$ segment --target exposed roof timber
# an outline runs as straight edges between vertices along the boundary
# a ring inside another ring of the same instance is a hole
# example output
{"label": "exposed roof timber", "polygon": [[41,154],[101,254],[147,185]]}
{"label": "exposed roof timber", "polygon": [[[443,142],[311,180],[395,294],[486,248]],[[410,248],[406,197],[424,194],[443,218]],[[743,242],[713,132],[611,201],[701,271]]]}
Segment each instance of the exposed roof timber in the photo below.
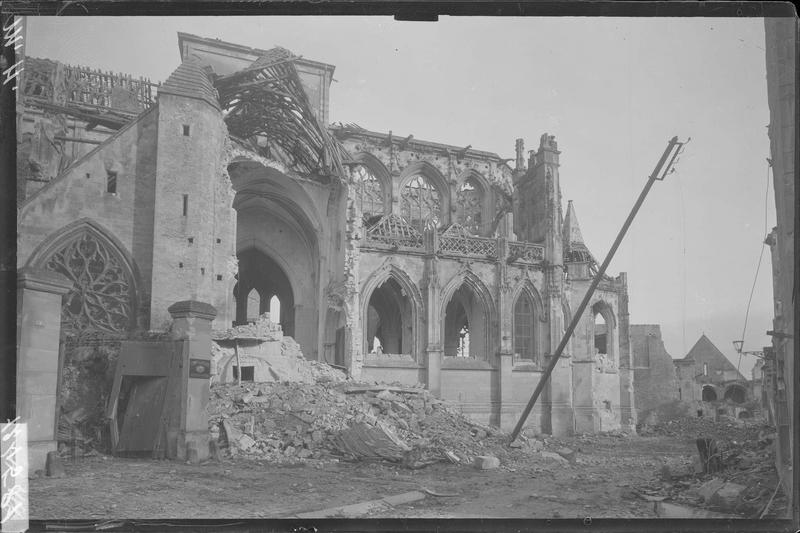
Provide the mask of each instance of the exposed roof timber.
{"label": "exposed roof timber", "polygon": [[106,108],[102,109],[94,107],[83,107],[76,104],[62,105],[56,104],[33,97],[25,96],[25,103],[32,106],[39,107],[45,110],[69,115],[79,119],[84,120],[93,125],[101,125],[110,129],[117,130],[132,121],[139,114],[135,113],[125,113],[113,111]]}
{"label": "exposed roof timber", "polygon": [[[296,56],[286,49],[274,49],[254,62],[250,67],[215,80],[215,86],[219,94],[220,104],[227,114],[225,119],[231,133],[240,138],[251,140],[250,145],[256,150],[269,157],[284,156],[284,163],[303,173],[323,175],[333,173],[344,176],[343,161],[349,159],[349,154],[330,134],[314,114],[295,67]],[[253,141],[256,136],[264,136],[269,144],[266,148]]]}

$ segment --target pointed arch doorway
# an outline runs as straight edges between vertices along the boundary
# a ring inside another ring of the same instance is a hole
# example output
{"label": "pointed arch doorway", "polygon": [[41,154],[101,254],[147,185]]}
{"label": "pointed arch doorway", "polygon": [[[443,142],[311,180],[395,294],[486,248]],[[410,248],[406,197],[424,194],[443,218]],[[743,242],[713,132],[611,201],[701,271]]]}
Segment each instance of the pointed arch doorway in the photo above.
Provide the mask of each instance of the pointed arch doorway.
{"label": "pointed arch doorway", "polygon": [[[291,282],[280,264],[268,254],[256,248],[249,248],[239,252],[237,256],[239,261],[239,280],[234,289],[234,296],[236,303],[236,324],[243,324],[254,320],[263,313],[270,312],[272,321],[280,324],[285,335],[294,336],[295,323],[294,310],[294,292]],[[272,316],[274,312],[278,316]]]}

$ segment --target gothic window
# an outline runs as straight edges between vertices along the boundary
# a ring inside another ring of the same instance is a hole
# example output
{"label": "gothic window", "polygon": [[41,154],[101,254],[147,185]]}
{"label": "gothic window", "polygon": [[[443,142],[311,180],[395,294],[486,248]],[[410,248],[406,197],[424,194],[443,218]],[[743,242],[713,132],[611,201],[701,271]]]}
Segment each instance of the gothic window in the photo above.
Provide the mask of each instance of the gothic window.
{"label": "gothic window", "polygon": [[257,320],[261,313],[261,296],[259,292],[254,288],[248,293],[247,300],[247,311],[246,315],[248,321],[253,321]]}
{"label": "gothic window", "polygon": [[382,185],[375,175],[366,167],[359,165],[353,169],[351,176],[352,181],[356,194],[356,198],[362,213],[365,218],[370,218],[384,214],[384,195]]}
{"label": "gothic window", "polygon": [[607,324],[603,315],[599,313],[595,315],[595,323],[594,346],[597,354],[608,355],[608,346]]}
{"label": "gothic window", "polygon": [[480,186],[471,178],[464,182],[458,190],[456,200],[457,218],[457,222],[468,230],[473,234],[477,235],[481,234],[482,228],[482,220],[481,215],[482,205],[482,198]]}
{"label": "gothic window", "polygon": [[413,346],[412,304],[410,299],[397,281],[390,277],[387,281],[375,289],[370,296],[367,314],[365,337],[367,352],[371,354],[412,354]]}
{"label": "gothic window", "polygon": [[514,322],[513,326],[514,336],[514,351],[521,359],[534,360],[534,320],[533,303],[530,296],[527,292],[523,292],[517,300],[514,310]]}
{"label": "gothic window", "polygon": [[414,226],[422,232],[428,219],[438,226],[441,221],[441,208],[442,202],[439,194],[435,187],[427,180],[422,176],[415,176],[405,185],[401,194],[402,198],[401,213],[407,222]]}
{"label": "gothic window", "polygon": [[62,308],[62,324],[65,330],[75,333],[92,330],[114,333],[123,333],[131,329],[134,324],[134,288],[131,276],[122,259],[105,243],[89,231],[84,231],[61,244],[45,263],[45,268],[66,276],[74,285],[72,289],[64,298]]}

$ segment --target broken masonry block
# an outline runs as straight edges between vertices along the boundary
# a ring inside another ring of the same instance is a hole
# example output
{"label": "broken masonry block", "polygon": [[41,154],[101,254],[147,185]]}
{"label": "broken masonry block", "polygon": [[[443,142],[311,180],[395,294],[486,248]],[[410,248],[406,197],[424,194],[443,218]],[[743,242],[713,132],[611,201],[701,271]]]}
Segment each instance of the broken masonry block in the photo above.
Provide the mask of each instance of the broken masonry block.
{"label": "broken masonry block", "polygon": [[556,453],[547,451],[541,451],[540,454],[543,458],[547,458],[556,460],[564,465],[569,464],[569,461],[560,455]]}
{"label": "broken masonry block", "polygon": [[51,451],[47,453],[45,469],[47,477],[58,478],[65,477],[66,473],[65,472],[64,466],[59,456],[57,451]]}
{"label": "broken masonry block", "polygon": [[567,447],[563,447],[556,450],[556,453],[571,463],[575,464],[577,456],[577,452]]}
{"label": "broken masonry block", "polygon": [[699,487],[698,491],[698,495],[702,498],[705,503],[709,503],[716,492],[724,486],[725,482],[718,478],[715,478],[708,481]]}
{"label": "broken masonry block", "polygon": [[709,503],[726,511],[734,511],[742,501],[742,495],[747,488],[745,486],[735,483],[728,482],[712,494]]}
{"label": "broken masonry block", "polygon": [[493,456],[477,456],[474,461],[474,465],[477,469],[482,470],[494,469],[499,467],[500,463],[499,459]]}

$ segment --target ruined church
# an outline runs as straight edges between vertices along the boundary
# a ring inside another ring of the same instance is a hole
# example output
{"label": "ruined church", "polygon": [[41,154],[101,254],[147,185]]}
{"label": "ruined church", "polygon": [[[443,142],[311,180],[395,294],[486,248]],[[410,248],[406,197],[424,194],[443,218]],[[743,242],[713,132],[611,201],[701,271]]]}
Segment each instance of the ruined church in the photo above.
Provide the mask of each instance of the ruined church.
{"label": "ruined church", "polygon": [[[304,357],[340,367],[357,380],[422,385],[478,421],[508,428],[516,422],[598,267],[583,240],[574,205],[561,200],[558,143],[546,132],[530,152],[518,138],[512,159],[476,148],[420,139],[408,134],[369,131],[355,124],[329,123],[329,90],[335,66],[295,55],[282,47],[262,50],[180,32],[176,69],[163,83],[28,56],[18,97],[18,264],[21,308],[56,301],[48,310],[61,324],[47,341],[41,321],[21,322],[20,342],[33,357],[58,358],[59,349],[36,348],[39,341],[62,346],[81,336],[124,339],[169,329],[176,315],[169,311],[175,302],[200,301],[218,331],[251,321],[265,313],[298,343]],[[626,275],[622,273],[601,282],[527,424],[537,432],[558,435],[614,430],[630,424],[634,414]],[[22,360],[21,380],[52,380],[63,389],[64,368],[46,375]],[[29,388],[23,403],[31,409],[55,409],[56,399]],[[244,365],[238,376],[253,379]],[[212,360],[211,381],[220,372]]]}

